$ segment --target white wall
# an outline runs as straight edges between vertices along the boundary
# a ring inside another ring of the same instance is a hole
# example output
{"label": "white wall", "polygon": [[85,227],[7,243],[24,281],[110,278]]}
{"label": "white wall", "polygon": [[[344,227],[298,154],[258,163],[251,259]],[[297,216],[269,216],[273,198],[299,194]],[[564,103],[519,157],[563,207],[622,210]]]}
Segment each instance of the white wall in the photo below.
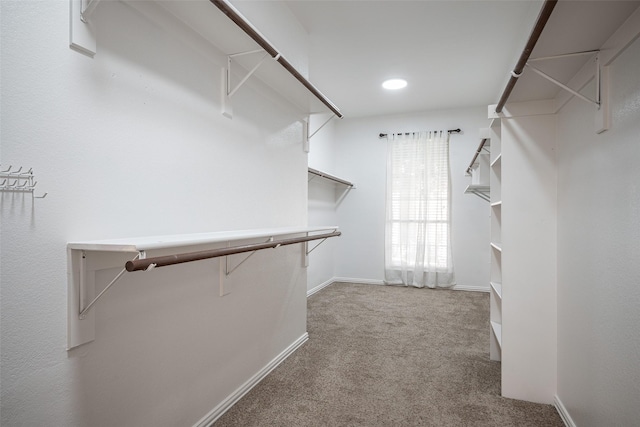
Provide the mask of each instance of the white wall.
{"label": "white wall", "polygon": [[[640,266],[640,167],[640,40],[636,40],[612,65],[611,84],[612,125],[608,131],[600,135],[593,133],[594,107],[575,98],[559,114],[558,131],[558,396],[577,426],[584,427],[610,425],[628,426],[637,425],[640,415],[640,365],[637,360],[640,349]],[[592,85],[585,93],[593,93]]]}
{"label": "white wall", "polygon": [[[301,225],[307,224],[307,158],[302,148],[300,113],[255,92],[266,92],[254,80],[235,95],[233,121],[221,116],[219,70],[227,59],[188,30],[166,29],[148,16],[122,2],[101,2],[92,19],[98,38],[98,54],[92,59],[69,49],[69,1],[1,1],[2,165],[33,167],[38,182],[37,193],[48,192],[47,198],[33,201],[28,195],[2,192],[1,257],[1,425],[114,426],[170,426],[194,424],[306,331],[306,277],[299,245],[258,253],[228,279],[233,292],[224,298],[217,297],[217,262],[203,262],[126,275],[96,305],[96,341],[66,352],[67,241],[91,239]],[[98,273],[99,286],[104,286],[118,271],[108,270]],[[140,2],[139,8],[153,10],[151,2]]]}
{"label": "white wall", "polygon": [[386,140],[378,138],[379,133],[391,133],[405,131],[441,130],[461,128],[464,133],[451,135],[450,153],[452,184],[452,242],[454,263],[458,287],[466,287],[488,289],[489,269],[489,204],[475,196],[462,193],[471,180],[464,173],[480,141],[479,129],[489,127],[485,107],[437,111],[428,111],[406,115],[345,119],[336,124],[335,173],[354,182],[358,188],[349,193],[337,209],[338,222],[343,232],[336,254],[336,275],[340,277],[379,283],[384,279],[384,241],[386,162]]}
{"label": "white wall", "polygon": [[501,119],[501,146],[502,150],[501,171],[501,236],[502,300],[501,304],[502,322],[502,395],[506,397],[548,404],[552,403],[556,387],[556,344],[557,340],[556,303],[557,278],[556,255],[557,227],[556,220],[557,204],[556,115],[547,114]]}
{"label": "white wall", "polygon": [[[337,208],[347,187],[343,185],[338,185],[327,180],[310,175],[308,187],[308,217],[309,225],[338,225]],[[309,153],[308,157],[309,167],[336,176],[335,165],[335,147],[340,142],[336,140],[335,127],[336,122],[335,118],[323,126],[329,116],[325,114],[318,114],[311,117],[309,126],[311,134],[319,129],[310,140]],[[336,237],[327,240],[311,252],[307,272],[307,283],[308,291],[314,291],[331,282],[336,275],[335,264],[335,255],[336,249],[341,243],[343,237]],[[315,243],[310,243],[311,249]],[[340,177],[347,180],[347,177]]]}

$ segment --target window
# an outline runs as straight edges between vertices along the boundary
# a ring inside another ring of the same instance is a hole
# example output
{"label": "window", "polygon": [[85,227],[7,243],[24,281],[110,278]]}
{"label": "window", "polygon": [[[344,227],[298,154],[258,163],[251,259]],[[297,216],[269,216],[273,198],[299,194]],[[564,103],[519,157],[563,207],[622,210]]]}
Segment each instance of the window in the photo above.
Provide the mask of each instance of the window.
{"label": "window", "polygon": [[450,240],[450,180],[448,150],[448,132],[423,132],[404,135],[396,135],[389,142],[387,170],[387,201],[385,266],[387,282],[391,283],[418,286],[436,286],[451,285],[453,281]]}

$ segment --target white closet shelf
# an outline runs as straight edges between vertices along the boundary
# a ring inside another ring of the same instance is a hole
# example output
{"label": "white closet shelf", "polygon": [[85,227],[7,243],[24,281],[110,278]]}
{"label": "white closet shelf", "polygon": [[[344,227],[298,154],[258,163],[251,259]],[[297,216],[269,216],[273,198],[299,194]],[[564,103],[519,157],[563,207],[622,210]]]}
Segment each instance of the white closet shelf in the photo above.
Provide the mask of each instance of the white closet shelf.
{"label": "white closet shelf", "polygon": [[498,168],[502,165],[501,164],[502,153],[501,153],[497,155],[497,156],[494,160],[490,165],[493,168]]}
{"label": "white closet shelf", "polygon": [[492,288],[493,289],[500,300],[502,299],[502,284],[503,283],[491,281],[490,284]]}
{"label": "white closet shelf", "polygon": [[[341,119],[342,115],[337,107],[324,95],[275,48],[228,0],[176,1],[151,1],[121,0],[162,26],[178,28],[185,25],[228,57],[229,64],[233,61],[242,71],[239,76],[232,75],[236,89],[242,85],[249,76],[254,76],[273,89],[277,94],[308,114],[331,112]],[[71,0],[70,43],[71,48],[93,58],[97,51],[97,44],[96,36],[90,27],[92,16],[100,13],[99,0]],[[229,103],[232,96],[229,79],[223,92],[224,102]],[[231,105],[224,105],[223,112],[231,117]],[[226,73],[230,66],[220,70],[227,76],[232,73]]]}
{"label": "white closet shelf", "polygon": [[[175,2],[157,1],[159,5],[227,55],[232,56],[235,63],[245,70],[243,75],[253,69],[253,75],[273,89],[281,96],[308,114],[323,113],[330,111],[338,117],[342,118],[340,110],[302,75],[249,21],[238,12],[228,0],[218,0],[206,1],[179,1]],[[254,69],[265,52],[271,59],[263,62],[259,67]],[[139,2],[129,1],[134,6]]]}
{"label": "white closet shelf", "polygon": [[501,324],[493,321],[491,321],[491,326],[498,343],[498,344],[501,348],[502,342],[502,335],[501,331],[502,327]]}
{"label": "white closet shelf", "polygon": [[468,185],[463,193],[468,194],[473,194],[481,198],[486,201],[489,201],[490,193],[490,186],[482,185]]}
{"label": "white closet shelf", "polygon": [[257,229],[200,233],[168,235],[96,240],[69,242],[66,248],[74,250],[117,252],[135,252],[191,246],[195,246],[258,238],[272,237],[295,234],[337,230],[338,226],[308,226],[304,227],[292,227]]}
{"label": "white closet shelf", "polygon": [[[257,251],[264,249],[274,249],[285,245],[302,244],[303,265],[308,266],[308,254],[328,238],[340,236],[337,226],[301,226],[290,227],[154,236],[99,240],[77,241],[68,243],[68,290],[67,294],[68,330],[68,350],[93,340],[95,336],[95,310],[90,310],[104,293],[116,283],[126,272],[145,271],[160,267],[215,258],[219,258],[219,296],[226,296],[229,292],[224,287],[225,279]],[[121,267],[120,273],[96,295],[96,271]],[[227,256],[245,253],[245,258],[237,263],[231,270],[227,262]],[[308,249],[309,241],[321,240],[314,248]],[[241,243],[231,246],[233,241]],[[151,251],[153,256],[149,257]]]}
{"label": "white closet shelf", "polygon": [[337,184],[341,184],[351,188],[355,188],[354,184],[348,181],[329,174],[310,167],[308,169],[308,173],[312,175],[317,176],[324,179],[332,182]]}

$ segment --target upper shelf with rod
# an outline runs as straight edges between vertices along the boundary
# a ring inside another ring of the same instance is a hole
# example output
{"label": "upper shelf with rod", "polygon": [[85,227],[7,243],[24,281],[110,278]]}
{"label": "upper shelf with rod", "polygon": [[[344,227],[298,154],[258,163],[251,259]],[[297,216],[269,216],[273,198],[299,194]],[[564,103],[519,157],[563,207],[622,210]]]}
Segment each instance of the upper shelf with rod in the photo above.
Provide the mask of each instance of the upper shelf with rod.
{"label": "upper shelf with rod", "polygon": [[334,183],[344,185],[350,188],[355,188],[354,184],[350,182],[337,177],[315,169],[308,167],[308,173],[313,177],[319,177]]}
{"label": "upper shelf with rod", "polygon": [[[251,257],[256,251],[299,243],[303,244],[304,265],[306,266],[308,254],[328,238],[341,236],[337,226],[308,226],[203,233],[70,242],[67,244],[68,254],[68,350],[93,340],[95,333],[95,310],[91,310],[101,297],[128,272],[145,271],[172,265],[216,258],[220,259],[219,276],[220,297],[228,294],[224,286],[225,278]],[[95,289],[96,271],[118,267],[122,270],[106,285],[98,295],[94,295]],[[231,269],[227,258],[232,255],[250,253]],[[309,250],[307,242],[321,241]]]}
{"label": "upper shelf with rod", "polygon": [[[491,133],[490,128],[480,129],[481,142],[475,152],[473,157],[465,171],[466,175],[471,176],[471,182],[464,192],[466,194],[472,194],[477,196],[486,201],[490,201],[490,185],[489,180],[490,158]],[[490,123],[493,125],[494,121]]]}
{"label": "upper shelf with rod", "polygon": [[[343,116],[339,109],[286,59],[228,0],[203,0],[199,1],[154,1],[148,2],[126,1],[126,3],[144,14],[163,14],[170,19],[175,19],[190,28],[229,57],[227,67],[222,71],[225,77],[223,114],[231,116],[230,99],[249,77],[256,77],[298,108],[308,114],[330,112],[341,119]],[[100,13],[99,0],[71,0],[71,34],[70,47],[91,57],[96,54],[96,40],[88,25],[93,16]],[[241,69],[244,75],[239,82],[231,83],[232,74],[229,69],[232,63]]]}

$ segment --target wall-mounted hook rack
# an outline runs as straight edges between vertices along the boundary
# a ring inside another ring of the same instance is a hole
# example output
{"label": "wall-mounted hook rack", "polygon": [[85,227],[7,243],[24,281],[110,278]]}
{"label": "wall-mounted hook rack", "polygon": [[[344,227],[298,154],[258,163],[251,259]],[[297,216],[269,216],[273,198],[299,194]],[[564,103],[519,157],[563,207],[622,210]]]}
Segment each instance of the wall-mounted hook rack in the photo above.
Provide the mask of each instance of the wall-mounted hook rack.
{"label": "wall-mounted hook rack", "polygon": [[48,193],[38,196],[35,195],[35,188],[38,182],[34,180],[33,168],[23,172],[23,168],[21,165],[18,169],[14,170],[12,165],[10,165],[6,170],[0,170],[0,192],[6,192],[31,193],[32,198],[45,198]]}

